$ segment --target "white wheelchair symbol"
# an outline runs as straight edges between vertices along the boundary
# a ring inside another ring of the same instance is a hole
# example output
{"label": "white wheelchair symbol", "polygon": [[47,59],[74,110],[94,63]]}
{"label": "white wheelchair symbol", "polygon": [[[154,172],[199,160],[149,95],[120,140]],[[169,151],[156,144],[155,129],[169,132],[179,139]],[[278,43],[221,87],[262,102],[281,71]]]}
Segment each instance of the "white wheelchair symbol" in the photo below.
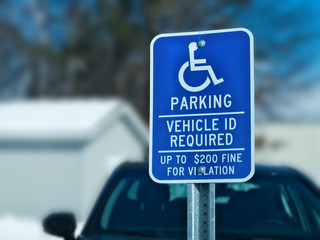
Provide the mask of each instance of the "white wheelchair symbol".
{"label": "white wheelchair symbol", "polygon": [[[214,85],[216,85],[223,82],[223,78],[217,79],[217,78],[211,66],[212,65],[204,65],[198,66],[195,64],[204,64],[206,63],[206,59],[195,59],[194,57],[194,53],[198,48],[197,43],[192,41],[189,45],[189,56],[190,60],[184,63],[181,67],[178,75],[179,81],[182,87],[191,92],[196,92],[204,90],[210,83],[210,77]],[[190,71],[208,71],[209,75],[203,83],[199,86],[191,86],[186,83],[184,79],[184,72],[189,66],[190,64]]]}

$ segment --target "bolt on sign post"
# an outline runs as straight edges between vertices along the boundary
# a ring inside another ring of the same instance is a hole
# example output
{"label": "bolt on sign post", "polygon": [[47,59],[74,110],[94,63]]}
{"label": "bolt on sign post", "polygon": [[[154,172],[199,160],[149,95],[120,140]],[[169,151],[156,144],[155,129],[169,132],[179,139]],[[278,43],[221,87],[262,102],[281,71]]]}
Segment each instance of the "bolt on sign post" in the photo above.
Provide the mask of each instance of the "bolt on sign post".
{"label": "bolt on sign post", "polygon": [[[193,217],[188,213],[188,221],[193,223],[193,228],[188,229],[188,239],[214,239],[214,183],[243,182],[251,178],[254,173],[254,97],[253,74],[253,36],[249,30],[241,28],[222,30],[165,34],[157,35],[150,44],[150,117],[149,172],[151,178],[158,183],[189,183],[188,202],[192,207],[188,207],[193,213]],[[197,210],[202,211],[200,215],[193,212]],[[197,215],[199,217],[197,221],[193,218]],[[200,224],[197,228],[195,222]]]}

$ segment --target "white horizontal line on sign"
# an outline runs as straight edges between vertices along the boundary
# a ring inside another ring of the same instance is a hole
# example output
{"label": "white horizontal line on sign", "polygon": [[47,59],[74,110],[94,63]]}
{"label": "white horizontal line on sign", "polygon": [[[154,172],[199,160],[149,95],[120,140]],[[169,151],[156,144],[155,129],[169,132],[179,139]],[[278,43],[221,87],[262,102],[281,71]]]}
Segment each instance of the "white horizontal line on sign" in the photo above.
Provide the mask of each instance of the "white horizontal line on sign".
{"label": "white horizontal line on sign", "polygon": [[180,117],[185,117],[202,116],[206,116],[223,115],[237,115],[246,113],[243,111],[239,111],[241,112],[225,112],[213,113],[209,113],[193,114],[183,114],[167,115],[159,115],[159,118],[163,118]]}
{"label": "white horizontal line on sign", "polygon": [[231,148],[227,149],[201,149],[185,150],[159,150],[158,153],[173,153],[190,152],[210,152],[227,151],[243,151],[246,149],[244,148]]}

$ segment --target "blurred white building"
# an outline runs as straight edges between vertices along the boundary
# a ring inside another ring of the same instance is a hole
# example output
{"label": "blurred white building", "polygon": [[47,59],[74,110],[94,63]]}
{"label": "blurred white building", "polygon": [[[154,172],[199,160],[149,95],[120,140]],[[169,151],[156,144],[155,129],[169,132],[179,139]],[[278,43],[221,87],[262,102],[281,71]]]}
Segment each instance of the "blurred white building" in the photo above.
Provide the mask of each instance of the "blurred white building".
{"label": "blurred white building", "polygon": [[52,211],[65,210],[74,212],[80,220],[85,218],[104,183],[116,165],[126,160],[137,161],[145,160],[144,155],[148,145],[148,131],[146,126],[130,106],[121,100],[115,99],[111,100],[70,100],[50,101],[0,102],[0,214],[11,214],[37,218],[41,218]]}
{"label": "blurred white building", "polygon": [[316,123],[300,123],[270,123],[256,124],[255,130],[256,146],[255,157],[256,163],[272,165],[277,165],[290,166],[302,171],[311,178],[314,182],[320,186],[320,124]]}

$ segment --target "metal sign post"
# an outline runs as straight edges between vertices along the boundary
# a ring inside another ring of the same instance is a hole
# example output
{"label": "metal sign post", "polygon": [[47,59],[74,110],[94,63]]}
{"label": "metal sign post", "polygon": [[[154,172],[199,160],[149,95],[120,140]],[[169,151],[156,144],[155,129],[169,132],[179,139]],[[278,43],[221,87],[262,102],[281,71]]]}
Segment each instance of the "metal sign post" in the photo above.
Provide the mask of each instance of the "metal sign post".
{"label": "metal sign post", "polygon": [[188,184],[188,220],[188,240],[215,240],[215,184],[211,183],[202,183],[200,184]]}

